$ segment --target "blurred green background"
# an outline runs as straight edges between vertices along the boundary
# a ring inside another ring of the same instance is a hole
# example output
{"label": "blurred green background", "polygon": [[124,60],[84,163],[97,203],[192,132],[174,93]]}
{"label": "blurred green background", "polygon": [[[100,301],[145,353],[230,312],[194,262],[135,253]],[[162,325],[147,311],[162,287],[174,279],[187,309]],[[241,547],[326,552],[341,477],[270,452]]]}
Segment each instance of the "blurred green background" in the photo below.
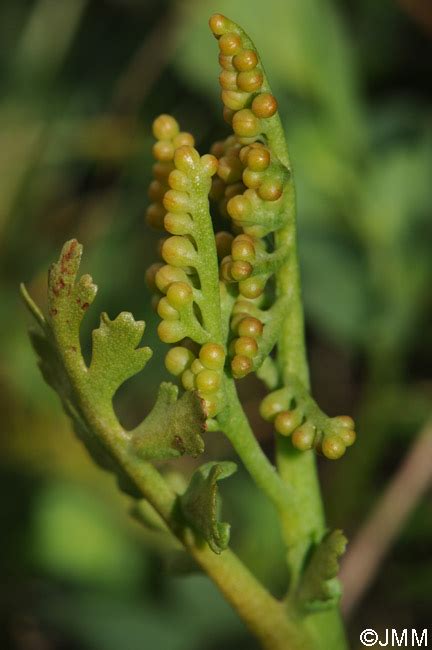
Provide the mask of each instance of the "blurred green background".
{"label": "blurred green background", "polygon": [[[128,517],[129,500],[118,493],[111,478],[93,466],[72,434],[55,396],[42,381],[26,336],[28,321],[18,297],[18,282],[26,281],[33,296],[43,305],[47,270],[65,240],[75,236],[85,244],[85,270],[91,272],[101,289],[85,325],[84,346],[100,312],[128,310],[147,321],[145,340],[156,352],[144,373],[130,381],[115,401],[124,424],[134,424],[145,414],[165,373],[143,272],[155,256],[157,236],[147,230],[143,218],[150,173],[151,121],[160,112],[172,112],[186,129],[194,130],[201,151],[228,132],[221,118],[216,45],[207,27],[207,19],[216,10],[243,24],[260,50],[286,126],[298,189],[300,243],[310,360],[315,395],[329,414],[353,413],[359,421],[359,441],[341,462],[319,464],[330,523],[354,534],[432,410],[432,9],[428,0],[119,0],[2,0],[0,7],[0,67],[2,100],[0,106],[0,419],[0,648],[19,650],[205,650],[255,648],[255,644],[210,583],[200,576],[177,578],[167,568],[168,546]],[[430,493],[415,510],[349,626],[354,648],[362,627],[425,627],[430,622],[432,573],[432,501]],[[224,518],[232,522],[234,547],[257,574],[278,593],[284,584],[283,552],[274,512],[242,472],[224,484]],[[271,433],[255,412],[262,386],[254,380],[241,383],[243,399],[265,450],[272,454]],[[219,434],[208,434],[206,456],[233,457],[232,450]],[[176,466],[189,475],[194,464],[186,459]]]}

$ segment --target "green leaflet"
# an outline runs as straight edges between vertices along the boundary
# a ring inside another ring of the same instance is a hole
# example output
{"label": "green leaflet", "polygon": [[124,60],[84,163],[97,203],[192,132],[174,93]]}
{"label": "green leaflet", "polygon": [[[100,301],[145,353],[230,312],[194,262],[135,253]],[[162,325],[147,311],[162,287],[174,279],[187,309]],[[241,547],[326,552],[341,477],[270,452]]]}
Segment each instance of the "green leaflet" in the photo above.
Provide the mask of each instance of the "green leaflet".
{"label": "green leaflet", "polygon": [[112,322],[105,313],[102,314],[99,328],[93,331],[93,349],[90,369],[86,366],[81,353],[79,334],[80,324],[86,312],[96,295],[97,288],[88,274],[76,280],[82,256],[82,246],[74,239],[64,245],[58,262],[50,267],[48,287],[49,325],[68,374],[73,378],[78,392],[91,393],[92,399],[97,398],[100,409],[111,411],[111,399],[121,384],[144,368],[152,353],[149,348],[136,349],[142,337],[145,327],[144,321],[135,321],[131,313],[123,312]]}
{"label": "green leaflet", "polygon": [[237,469],[236,463],[225,461],[219,463],[213,462],[206,463],[196,470],[186,491],[179,499],[181,511],[183,515],[192,528],[204,538],[214,553],[219,554],[228,547],[230,533],[230,525],[225,522],[220,522],[218,518],[219,510],[219,499],[217,482],[232,475]]}
{"label": "green leaflet", "polygon": [[124,431],[113,410],[112,398],[122,384],[143,369],[152,353],[148,347],[138,347],[145,329],[144,321],[135,321],[131,313],[123,312],[112,320],[103,312],[99,328],[93,331],[93,346],[90,367],[86,365],[81,352],[79,332],[81,322],[98,289],[88,274],[77,279],[83,247],[74,239],[64,245],[59,260],[50,267],[48,287],[48,319],[44,318],[22,285],[21,292],[27,306],[39,325],[39,329],[30,332],[31,341],[37,355],[44,379],[58,393],[65,411],[72,421],[76,432],[93,458],[99,465],[116,473],[122,489],[136,495],[129,480],[115,458],[116,443],[144,460],[172,458],[186,453],[196,456],[204,450],[204,444],[201,435],[205,420],[200,399],[192,393],[177,399],[178,389],[170,384],[162,383],[155,406],[141,424],[131,432]]}
{"label": "green leaflet", "polygon": [[97,291],[97,287],[93,282],[91,277],[87,273],[77,280],[77,275],[81,260],[83,247],[75,240],[70,240],[64,244],[58,262],[52,264],[49,270],[48,285],[49,322],[56,338],[62,341],[65,347],[69,346],[75,352],[74,346],[79,347],[79,328],[86,311],[95,298]]}
{"label": "green leaflet", "polygon": [[334,530],[326,535],[313,551],[305,570],[298,589],[297,596],[299,602],[306,611],[316,611],[332,607],[338,600],[341,594],[340,584],[337,578],[339,570],[339,559],[345,551],[347,540],[341,530]]}
{"label": "green leaflet", "polygon": [[170,383],[163,382],[160,386],[157,400],[152,410],[142,423],[131,432],[131,443],[135,451],[141,458],[148,460],[160,458],[161,446],[164,451],[164,458],[175,457],[186,454],[196,456],[204,452],[204,444],[201,434],[205,427],[205,419],[200,400],[195,392],[186,391],[178,400],[178,387]]}
{"label": "green leaflet", "polygon": [[[71,420],[75,432],[77,436],[85,446],[94,462],[104,469],[115,472],[120,483],[126,492],[133,493],[132,487],[126,475],[121,473],[114,460],[85,420],[75,397],[70,379],[56,349],[53,333],[43,318],[38,320],[43,330],[31,329],[29,335],[32,346],[38,358],[38,364],[43,377],[49,386],[57,392],[65,412]],[[21,290],[24,300],[34,314],[34,305],[27,293],[25,287],[21,286]]]}
{"label": "green leaflet", "polygon": [[[72,384],[55,343],[54,333],[37,306],[30,297],[24,285],[21,285],[21,294],[25,303],[39,325],[39,329],[33,328],[29,330],[29,335],[32,346],[38,358],[38,364],[42,375],[47,384],[57,392],[65,412],[71,420],[77,437],[81,440],[94,461],[101,467],[108,470],[114,471],[114,462],[100,441],[85,421],[75,397]],[[123,476],[122,480],[126,483],[127,477]]]}
{"label": "green leaflet", "polygon": [[92,337],[93,343],[91,363],[88,374],[94,391],[98,391],[102,399],[111,400],[118,388],[122,383],[142,370],[152,354],[150,348],[142,348],[136,349],[143,336],[145,325],[142,321],[136,322],[131,314],[127,312],[122,312],[112,322],[106,313],[102,313],[99,328],[94,330]]}

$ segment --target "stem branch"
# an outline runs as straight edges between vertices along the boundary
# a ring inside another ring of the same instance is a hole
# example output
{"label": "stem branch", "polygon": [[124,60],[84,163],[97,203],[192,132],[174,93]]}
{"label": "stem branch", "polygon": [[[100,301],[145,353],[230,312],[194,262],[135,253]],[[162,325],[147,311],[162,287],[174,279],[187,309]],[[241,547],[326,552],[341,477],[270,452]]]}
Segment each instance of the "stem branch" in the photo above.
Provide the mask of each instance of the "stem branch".
{"label": "stem branch", "polygon": [[[295,375],[307,389],[310,385],[304,331],[304,319],[297,247],[295,191],[290,161],[280,118],[272,121],[267,131],[267,136],[270,148],[287,168],[291,175],[285,194],[286,225],[274,234],[276,248],[289,247],[290,253],[285,263],[276,271],[276,288],[278,297],[283,296],[289,300],[288,314],[283,323],[278,344],[278,363],[283,383],[288,384],[290,375]],[[319,541],[325,531],[325,521],[314,455],[312,451],[302,452],[295,450],[289,439],[278,436],[276,443],[276,456],[277,466],[282,480],[294,494],[296,498],[288,513],[282,518],[282,528],[288,549],[287,560],[291,574],[290,595],[295,591],[311,545]],[[306,625],[316,641],[316,648],[340,650],[346,647],[339,611],[335,608],[323,614],[315,614],[306,618]]]}
{"label": "stem branch", "polygon": [[257,485],[269,498],[280,512],[284,511],[292,500],[294,496],[289,487],[282,482],[275,468],[265,455],[255,437],[239,400],[233,379],[227,379],[225,383],[226,387],[227,407],[217,418],[222,430],[227,436],[250,474]]}
{"label": "stem branch", "polygon": [[198,543],[188,529],[184,529],[175,516],[177,497],[154,466],[131,455],[124,441],[124,433],[119,425],[117,432],[107,432],[101,423],[97,423],[93,413],[93,425],[97,427],[97,432],[100,437],[109,443],[111,451],[146,499],[152,504],[172,532],[180,541],[221,592],[250,630],[260,641],[265,650],[286,650],[288,642],[290,650],[310,650],[311,643],[307,634],[295,620],[294,615],[289,613],[283,603],[276,600],[256,579],[232,551],[228,550],[217,556],[205,543]]}

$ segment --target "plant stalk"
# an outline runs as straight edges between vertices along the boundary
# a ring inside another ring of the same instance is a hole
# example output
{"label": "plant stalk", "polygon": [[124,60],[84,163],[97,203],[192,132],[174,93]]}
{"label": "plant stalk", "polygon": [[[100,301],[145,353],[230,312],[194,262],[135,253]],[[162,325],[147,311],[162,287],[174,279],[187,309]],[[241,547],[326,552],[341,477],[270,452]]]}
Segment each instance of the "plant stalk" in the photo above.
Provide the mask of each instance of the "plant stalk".
{"label": "plant stalk", "polygon": [[[285,197],[286,225],[275,234],[276,248],[289,247],[290,253],[285,264],[276,272],[276,287],[277,295],[287,297],[290,304],[287,316],[282,325],[278,346],[278,363],[282,380],[286,384],[292,373],[309,389],[310,384],[305,342],[303,305],[301,295],[301,285],[297,245],[296,218],[296,199],[292,170],[282,125],[279,118],[270,125],[267,134],[270,148],[287,168],[291,174]],[[290,595],[296,588],[310,548],[321,539],[325,531],[325,519],[314,453],[297,451],[288,439],[277,435],[276,446],[276,462],[282,480],[297,497],[282,521],[284,536],[288,548],[287,559],[291,576]],[[315,648],[325,650],[342,650],[347,647],[339,610],[334,608],[325,612],[310,615],[305,618],[305,625],[315,639]]]}
{"label": "plant stalk", "polygon": [[66,351],[67,347],[58,340],[58,347],[64,364],[68,372],[81,414],[94,433],[123,469],[144,497],[153,506],[172,532],[204,571],[208,575],[250,630],[260,641],[265,650],[286,650],[288,642],[290,650],[312,650],[311,642],[308,635],[296,621],[293,609],[288,614],[284,603],[277,600],[267,591],[242,563],[232,551],[226,550],[220,555],[216,555],[203,540],[197,540],[191,529],[185,527],[178,515],[177,495],[170,487],[153,465],[140,459],[131,448],[129,442],[129,434],[122,427],[113,413],[108,417],[98,409],[98,404],[94,400],[87,384],[82,378],[82,365],[77,369],[76,358],[71,358]]}
{"label": "plant stalk", "polygon": [[284,510],[294,497],[290,489],[281,479],[275,468],[262,450],[252,430],[238,397],[234,381],[226,378],[225,385],[225,393],[227,401],[227,406],[218,417],[218,422],[222,430],[228,438],[257,486],[264,492],[280,512]]}
{"label": "plant stalk", "polygon": [[84,415],[90,419],[98,435],[106,444],[133,482],[166,523],[170,530],[179,540],[199,565],[215,584],[224,597],[235,610],[254,636],[258,638],[265,650],[307,650],[313,650],[308,633],[296,621],[293,613],[288,612],[284,604],[273,597],[260,583],[232,551],[226,550],[220,555],[216,555],[205,542],[196,540],[190,529],[185,529],[176,515],[177,497],[154,466],[141,460],[131,453],[126,443],[127,435],[118,424],[116,430],[107,431],[103,423],[94,412],[94,408],[90,407]]}
{"label": "plant stalk", "polygon": [[180,526],[175,516],[177,497],[154,466],[131,456],[121,444],[114,446],[113,450],[123,467],[147,500],[154,506],[172,532],[176,536],[199,565],[215,584],[224,597],[235,610],[254,636],[258,638],[265,650],[304,650],[311,650],[312,646],[308,635],[299,625],[292,614],[288,613],[283,603],[275,599],[261,584],[230,549],[217,556],[203,541],[198,543],[191,531]]}

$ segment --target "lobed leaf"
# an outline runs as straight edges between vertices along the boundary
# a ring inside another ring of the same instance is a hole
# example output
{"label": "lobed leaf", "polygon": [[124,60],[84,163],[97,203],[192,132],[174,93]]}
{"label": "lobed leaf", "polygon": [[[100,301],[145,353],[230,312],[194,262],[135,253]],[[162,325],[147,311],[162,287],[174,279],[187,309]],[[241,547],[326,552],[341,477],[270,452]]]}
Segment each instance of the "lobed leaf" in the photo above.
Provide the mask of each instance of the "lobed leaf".
{"label": "lobed leaf", "polygon": [[220,522],[218,517],[219,509],[218,481],[230,476],[238,469],[234,462],[225,461],[220,463],[210,462],[203,465],[195,472],[186,491],[180,498],[180,506],[183,515],[192,528],[205,539],[213,552],[219,554],[228,547],[230,535],[230,525],[225,522]]}
{"label": "lobed leaf", "polygon": [[57,340],[61,341],[63,346],[75,351],[79,345],[79,328],[84,315],[96,296],[97,288],[89,274],[83,275],[77,282],[77,275],[81,261],[83,246],[74,239],[65,243],[62,249],[59,260],[50,266],[48,278],[48,298],[49,316],[48,323],[51,327]]}
{"label": "lobed leaf", "polygon": [[93,345],[92,359],[89,370],[89,380],[92,384],[93,390],[106,400],[111,400],[120,385],[143,369],[149,359],[152,355],[152,351],[147,347],[136,349],[140,342],[144,333],[145,325],[144,321],[135,321],[131,313],[122,311],[114,320],[110,320],[106,313],[102,313],[99,328],[94,330],[92,335]]}
{"label": "lobed leaf", "polygon": [[123,312],[112,320],[103,312],[99,327],[93,331],[93,347],[90,367],[86,365],[81,352],[79,332],[82,319],[96,294],[96,287],[88,274],[77,279],[83,247],[75,239],[64,244],[59,260],[50,267],[48,289],[49,316],[46,320],[23,286],[21,290],[24,301],[40,327],[30,332],[31,341],[38,358],[43,377],[58,394],[66,413],[71,419],[76,433],[96,463],[116,474],[121,489],[137,497],[137,491],[118,463],[112,450],[112,440],[116,439],[121,444],[130,444],[130,450],[146,460],[172,458],[186,453],[195,456],[203,452],[204,444],[201,436],[205,420],[200,398],[195,394],[187,394],[178,400],[178,389],[170,384],[162,384],[155,406],[141,424],[131,432],[125,432],[114,413],[112,398],[120,386],[128,379],[143,369],[152,353],[148,347],[138,347],[146,325],[143,321],[135,321],[131,313]]}
{"label": "lobed leaf", "polygon": [[303,608],[308,611],[315,611],[329,608],[337,602],[341,594],[341,588],[337,577],[339,569],[339,559],[345,551],[347,539],[341,530],[334,530],[326,535],[313,551],[305,570],[297,593],[297,597]]}
{"label": "lobed leaf", "polygon": [[180,456],[186,454],[196,457],[204,451],[204,443],[201,434],[205,429],[205,423],[206,417],[203,411],[201,400],[195,392],[186,391],[178,400],[178,387],[170,383],[163,382],[160,386],[157,400],[152,410],[142,423],[132,432],[132,445],[136,453],[145,460],[160,459]]}

